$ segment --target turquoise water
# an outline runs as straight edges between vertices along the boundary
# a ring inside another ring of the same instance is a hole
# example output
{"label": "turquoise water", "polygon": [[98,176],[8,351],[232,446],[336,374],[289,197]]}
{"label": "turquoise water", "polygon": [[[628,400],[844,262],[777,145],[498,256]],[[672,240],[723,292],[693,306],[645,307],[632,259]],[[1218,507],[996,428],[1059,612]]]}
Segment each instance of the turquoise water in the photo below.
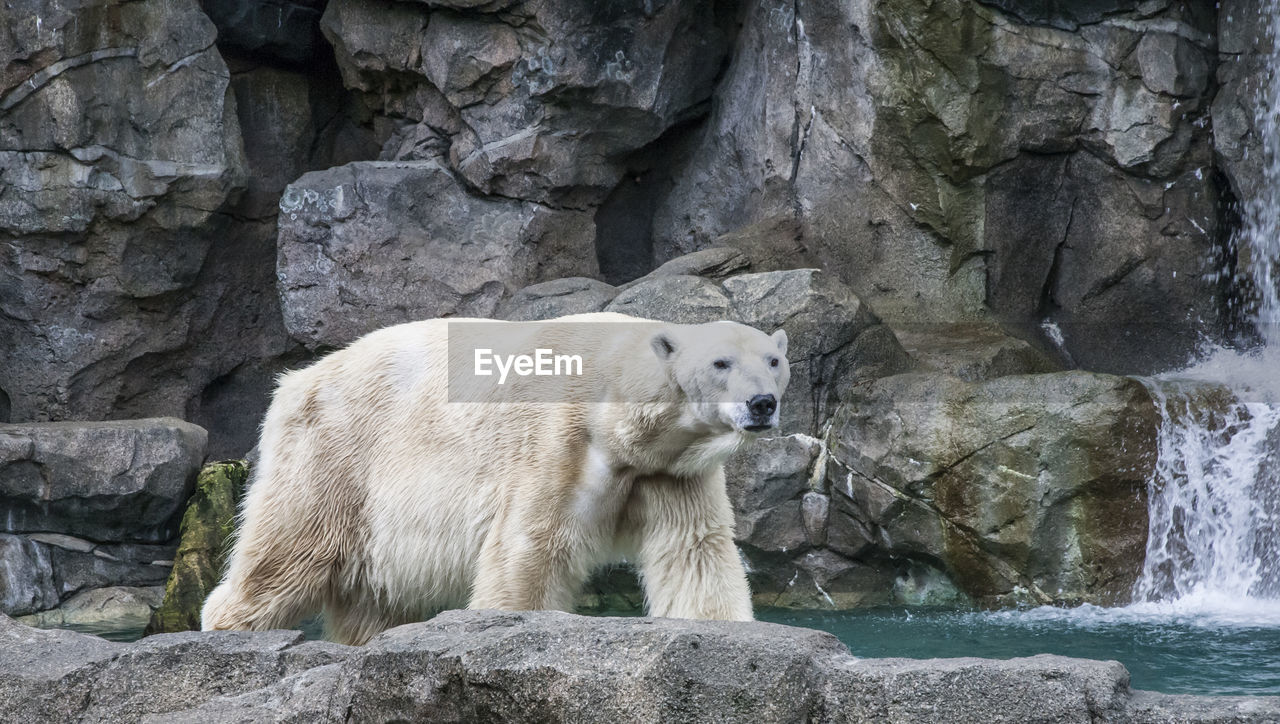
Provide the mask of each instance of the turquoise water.
{"label": "turquoise water", "polygon": [[1120,661],[1130,671],[1132,688],[1180,694],[1229,695],[1280,695],[1280,619],[1280,601],[1272,615],[1247,617],[1184,615],[1144,605],[1115,609],[1086,606],[1074,609],[1040,608],[1021,611],[968,612],[920,609],[878,609],[836,612],[761,609],[756,612],[760,620],[824,630],[834,634],[858,656],[920,658],[953,657],[1013,658],[1045,653],[1084,658]]}

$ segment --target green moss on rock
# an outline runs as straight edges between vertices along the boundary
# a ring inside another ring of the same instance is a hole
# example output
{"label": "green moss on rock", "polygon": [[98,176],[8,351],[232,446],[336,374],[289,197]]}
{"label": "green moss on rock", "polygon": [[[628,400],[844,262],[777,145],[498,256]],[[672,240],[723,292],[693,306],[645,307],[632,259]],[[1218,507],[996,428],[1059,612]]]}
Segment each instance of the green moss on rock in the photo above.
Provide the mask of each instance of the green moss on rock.
{"label": "green moss on rock", "polygon": [[236,460],[208,464],[201,470],[195,492],[190,499],[180,526],[180,540],[161,606],[154,612],[146,629],[146,635],[200,629],[200,609],[206,597],[220,579],[239,501],[247,482],[249,469],[245,461]]}

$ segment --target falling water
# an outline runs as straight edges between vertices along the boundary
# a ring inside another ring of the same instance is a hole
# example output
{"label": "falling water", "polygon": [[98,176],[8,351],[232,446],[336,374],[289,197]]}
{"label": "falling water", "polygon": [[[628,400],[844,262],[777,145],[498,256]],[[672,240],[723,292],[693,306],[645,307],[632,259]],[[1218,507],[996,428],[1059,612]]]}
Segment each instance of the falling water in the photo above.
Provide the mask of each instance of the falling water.
{"label": "falling water", "polygon": [[1262,3],[1260,28],[1263,36],[1260,40],[1270,48],[1266,61],[1267,72],[1256,90],[1254,102],[1254,123],[1256,135],[1261,140],[1261,177],[1258,189],[1248,189],[1241,203],[1242,225],[1239,240],[1246,274],[1257,297],[1256,323],[1263,340],[1270,347],[1280,347],[1280,41],[1280,0],[1270,0]]}
{"label": "falling water", "polygon": [[[1242,226],[1238,237],[1243,269],[1256,300],[1255,321],[1262,344],[1248,350],[1212,349],[1187,370],[1146,380],[1162,415],[1157,464],[1150,488],[1148,542],[1144,570],[1134,589],[1135,607],[1163,607],[1180,613],[1235,616],[1249,621],[1280,623],[1280,268],[1280,71],[1280,53],[1273,49],[1266,65],[1270,70],[1257,90],[1255,123],[1262,146],[1263,183],[1242,202]],[[1280,2],[1265,3],[1262,30],[1273,47],[1280,16]]]}
{"label": "falling water", "polygon": [[[1226,394],[1215,394],[1208,383],[1169,379],[1148,381],[1163,415],[1156,469],[1150,492],[1148,545],[1144,570],[1135,588],[1135,601],[1179,603],[1182,608],[1244,611],[1255,607],[1273,607],[1280,616],[1280,463],[1280,405],[1275,401],[1241,401]],[[1220,365],[1188,369],[1197,376]]]}

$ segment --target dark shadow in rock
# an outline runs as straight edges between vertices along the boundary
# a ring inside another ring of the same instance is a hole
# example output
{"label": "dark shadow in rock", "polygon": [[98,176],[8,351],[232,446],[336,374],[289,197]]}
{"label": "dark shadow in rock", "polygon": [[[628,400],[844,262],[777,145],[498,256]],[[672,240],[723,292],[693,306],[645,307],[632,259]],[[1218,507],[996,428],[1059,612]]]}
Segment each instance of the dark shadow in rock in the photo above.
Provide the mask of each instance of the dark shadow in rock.
{"label": "dark shadow in rock", "polygon": [[271,62],[299,65],[305,65],[324,55],[332,55],[319,30],[319,21],[328,0],[201,0],[202,9],[216,25],[218,32],[217,44],[222,49],[232,49]]}
{"label": "dark shadow in rock", "polygon": [[699,119],[674,126],[654,142],[634,153],[626,163],[627,170],[622,179],[596,211],[595,217],[596,235],[595,244],[601,277],[610,284],[622,284],[643,276],[657,267],[653,242],[653,218],[659,202],[671,192],[678,159],[686,155],[701,131],[703,120]]}

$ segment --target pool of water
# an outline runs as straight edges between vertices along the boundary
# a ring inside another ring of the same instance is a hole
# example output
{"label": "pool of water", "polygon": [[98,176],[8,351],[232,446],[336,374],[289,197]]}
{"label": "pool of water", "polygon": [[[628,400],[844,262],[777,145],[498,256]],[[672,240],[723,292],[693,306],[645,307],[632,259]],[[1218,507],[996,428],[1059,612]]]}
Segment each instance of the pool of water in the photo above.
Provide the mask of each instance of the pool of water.
{"label": "pool of water", "polygon": [[1129,670],[1133,688],[1180,694],[1227,695],[1280,695],[1280,601],[1273,610],[1203,613],[1181,611],[1157,604],[1140,604],[1124,608],[1081,607],[1072,609],[1046,607],[1017,611],[980,612],[898,608],[835,612],[762,609],[756,612],[760,620],[825,630],[837,636],[856,656],[920,658],[953,657],[1013,658],[1045,653],[1084,658],[1120,661]]}

